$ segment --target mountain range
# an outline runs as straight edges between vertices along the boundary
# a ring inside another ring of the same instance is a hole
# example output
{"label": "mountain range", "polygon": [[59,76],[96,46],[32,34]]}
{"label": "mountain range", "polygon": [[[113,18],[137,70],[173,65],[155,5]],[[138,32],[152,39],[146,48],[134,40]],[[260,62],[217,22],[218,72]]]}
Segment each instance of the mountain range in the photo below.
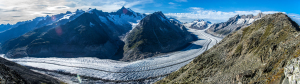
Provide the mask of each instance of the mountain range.
{"label": "mountain range", "polygon": [[[82,13],[75,18],[64,24],[62,23],[59,25],[55,23],[32,30],[17,38],[6,41],[2,46],[2,52],[6,54],[6,57],[12,58],[33,57],[59,57],[63,58],[84,57],[96,57],[102,59],[109,59],[127,61],[134,61],[151,57],[161,53],[165,53],[179,49],[185,46],[194,39],[184,26],[180,24],[179,20],[166,18],[162,12],[156,12],[147,16],[144,14],[136,13],[128,8],[123,7],[115,12],[110,13],[95,9],[90,9]],[[51,21],[44,21],[44,23],[48,24],[47,22],[51,23]]]}
{"label": "mountain range", "polygon": [[212,23],[208,21],[201,20],[197,19],[199,20],[194,20],[193,22],[189,23],[185,23],[184,25],[189,28],[202,30],[205,29],[209,28],[212,24]]}
{"label": "mountain range", "polygon": [[[2,49],[3,52],[7,54],[5,56],[14,58],[27,56],[34,57],[53,57],[51,56],[60,57],[84,57],[89,56],[96,57],[104,59],[118,59],[123,56],[114,56],[123,48],[121,47],[125,44],[121,41],[120,37],[128,32],[132,29],[133,23],[137,23],[139,19],[140,20],[146,16],[144,14],[136,13],[129,9],[122,7],[121,9],[115,12],[110,13],[104,12],[94,9],[90,9],[82,13],[73,20],[61,25],[55,24],[48,25],[43,27],[37,28],[17,38],[10,40],[3,44]],[[126,13],[122,12],[126,10]]]}
{"label": "mountain range", "polygon": [[55,15],[51,16],[42,17],[38,17],[32,20],[27,21],[19,22],[13,25],[7,30],[0,32],[0,42],[1,44],[5,44],[5,42],[11,39],[17,38],[18,37],[26,33],[38,28],[46,26],[50,27],[54,27],[65,24],[66,23],[73,20],[74,19],[81,15],[81,14],[85,12],[81,10],[77,10],[77,11],[73,13],[68,11],[68,12]]}
{"label": "mountain range", "polygon": [[238,30],[246,27],[250,25],[257,20],[261,19],[261,18],[266,15],[262,13],[259,13],[259,14],[255,16],[251,14],[252,15],[237,15],[231,18],[226,22],[223,22],[214,24],[207,29],[209,30],[206,30],[206,32],[211,34],[215,36],[222,37],[222,38],[231,33]]}
{"label": "mountain range", "polygon": [[[231,18],[226,22],[212,24],[211,22],[202,20],[196,20],[189,23],[183,23],[175,18],[168,18],[160,11],[148,15],[134,12],[129,8],[123,7],[115,12],[105,12],[96,9],[80,10],[73,12],[68,11],[57,15],[42,17],[38,17],[32,20],[25,21],[14,24],[4,24],[0,25],[0,53],[3,53],[7,59],[24,59],[37,58],[43,58],[56,57],[45,61],[36,60],[36,63],[42,63],[57,66],[62,66],[71,68],[101,72],[101,76],[105,73],[104,75],[125,77],[126,80],[120,80],[120,81],[132,82],[126,78],[136,81],[134,76],[127,76],[128,73],[133,74],[139,73],[138,78],[143,78],[136,80],[151,81],[162,78],[157,84],[191,83],[196,84],[242,84],[247,83],[270,84],[276,84],[297,83],[300,76],[298,74],[300,47],[300,26],[284,13],[269,14],[247,15],[237,15]],[[34,68],[27,65],[27,67],[12,62],[0,57],[0,83],[36,84],[37,83],[57,84],[62,82],[49,76],[32,71],[27,68]],[[74,61],[65,63],[76,63],[80,66],[59,64],[62,60],[59,58],[79,58],[80,62],[75,62],[79,59],[73,59]],[[91,59],[97,63],[97,68],[88,66],[82,66],[79,63],[88,64],[91,62],[82,62]],[[103,64],[98,67],[98,63],[102,62],[115,63],[114,67],[109,67]],[[169,57],[173,59],[180,58],[179,60],[169,61],[164,66],[164,57]],[[161,73],[143,73],[146,72],[155,72],[154,70],[161,71],[165,71],[164,75],[152,75]],[[70,73],[57,70],[60,74],[74,75],[70,69]],[[95,77],[90,76],[83,76],[87,79],[92,78],[107,81],[107,80]],[[163,62],[156,63],[151,57],[162,56],[156,58]],[[192,34],[187,30],[196,32],[199,37]],[[220,42],[214,36],[224,38]],[[193,54],[193,57],[186,56],[187,52]],[[195,39],[201,46],[192,43]],[[144,78],[144,76],[155,76],[155,79],[150,79],[153,77]],[[124,63],[125,64],[117,68],[115,65],[119,66],[118,63]],[[108,67],[107,69],[101,69],[103,66]],[[183,50],[173,53],[169,53],[178,50]],[[182,54],[177,56],[169,54],[179,54]],[[33,65],[35,59],[31,59]],[[184,54],[180,52],[187,50]],[[173,69],[168,71],[162,69]],[[81,57],[91,57],[86,59]],[[119,80],[109,80],[110,81],[119,81]],[[84,74],[89,74],[92,72],[88,72]],[[202,49],[196,50],[192,48]],[[116,61],[124,61],[117,63]],[[43,68],[35,68],[40,70]]]}

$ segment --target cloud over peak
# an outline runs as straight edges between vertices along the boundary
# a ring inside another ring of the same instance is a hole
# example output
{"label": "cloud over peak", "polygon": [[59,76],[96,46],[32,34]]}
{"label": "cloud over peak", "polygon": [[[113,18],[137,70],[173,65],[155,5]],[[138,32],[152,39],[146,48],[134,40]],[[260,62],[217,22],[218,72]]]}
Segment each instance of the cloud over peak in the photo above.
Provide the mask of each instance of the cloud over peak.
{"label": "cloud over peak", "polygon": [[165,14],[166,16],[171,17],[177,18],[177,19],[182,21],[183,22],[189,22],[196,19],[202,19],[210,21],[214,23],[220,22],[224,22],[228,20],[229,18],[234,16],[237,15],[247,15],[251,14],[256,15],[259,13],[263,13],[267,14],[278,13],[278,11],[262,11],[258,10],[246,11],[239,11],[227,12],[211,10],[206,10],[202,8],[196,7],[190,7],[188,10],[192,11],[188,13],[169,13]]}
{"label": "cloud over peak", "polygon": [[[96,8],[103,11],[110,12],[115,11],[119,9],[123,6],[128,7],[134,7],[133,10],[137,10],[139,12],[144,12],[143,8],[142,10],[143,5],[149,3],[153,3],[153,0],[0,0],[0,16],[2,17],[0,21],[0,24],[5,24],[9,23],[13,24],[20,21],[24,21],[33,19],[36,17],[44,16],[48,15],[52,15],[61,13],[65,13],[67,11],[76,11],[76,9],[81,9],[86,10],[89,8]],[[13,16],[20,16],[18,17],[11,17]]]}

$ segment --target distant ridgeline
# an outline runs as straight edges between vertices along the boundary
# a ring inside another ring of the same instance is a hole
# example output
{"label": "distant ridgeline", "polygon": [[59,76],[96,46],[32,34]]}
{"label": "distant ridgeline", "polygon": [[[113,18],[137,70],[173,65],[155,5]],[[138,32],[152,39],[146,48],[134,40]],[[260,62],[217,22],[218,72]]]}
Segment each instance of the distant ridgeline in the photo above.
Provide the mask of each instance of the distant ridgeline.
{"label": "distant ridgeline", "polygon": [[233,32],[238,31],[238,30],[246,27],[250,25],[254,22],[260,19],[264,16],[266,15],[262,13],[259,13],[259,14],[255,16],[253,15],[237,15],[231,18],[226,22],[218,23],[216,23],[210,26],[206,32],[212,34],[212,35],[224,38],[224,37]]}
{"label": "distant ridgeline", "polygon": [[[4,32],[0,33],[0,37],[11,32],[16,32],[17,29],[25,29],[24,31],[17,33],[11,36],[16,36],[16,38],[12,39],[14,37],[6,38],[8,40],[4,42],[5,39],[2,39],[2,50],[6,55],[6,56],[11,58],[30,57],[62,57],[66,58],[79,57],[97,57],[101,59],[110,59],[126,61],[132,61],[146,58],[154,56],[157,54],[173,51],[182,47],[192,40],[191,34],[187,32],[187,29],[177,20],[170,20],[164,16],[160,11],[147,16],[144,14],[137,13],[128,8],[123,7],[117,11],[109,13],[94,9],[90,9],[86,11],[78,10],[74,13],[70,12],[54,17],[62,17],[58,20],[53,21],[49,16],[49,20],[45,19],[34,20],[23,25],[30,25],[30,27],[22,28],[22,25],[11,29]],[[136,52],[148,54],[147,55],[141,54],[136,56]]]}

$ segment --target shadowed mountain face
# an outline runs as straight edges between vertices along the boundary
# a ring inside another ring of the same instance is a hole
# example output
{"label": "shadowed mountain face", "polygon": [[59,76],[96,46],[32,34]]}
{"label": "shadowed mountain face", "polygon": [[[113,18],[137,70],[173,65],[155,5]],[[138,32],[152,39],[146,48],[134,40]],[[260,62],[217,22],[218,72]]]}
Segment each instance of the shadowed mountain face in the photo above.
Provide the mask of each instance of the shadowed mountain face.
{"label": "shadowed mountain face", "polygon": [[226,22],[219,23],[213,24],[214,25],[210,26],[208,30],[206,30],[206,32],[211,34],[215,36],[222,37],[224,37],[229,34],[233,32],[246,27],[250,25],[255,21],[258,20],[264,16],[266,15],[261,13],[260,13],[256,16],[250,15],[244,16],[246,15],[237,15],[231,18]]}
{"label": "shadowed mountain face", "polygon": [[18,22],[18,23],[13,25],[8,29],[2,32],[0,32],[0,42],[1,44],[5,44],[5,42],[11,39],[17,38],[18,37],[24,34],[37,28],[43,27],[44,26],[53,24],[52,27],[55,27],[59,25],[62,25],[76,18],[84,12],[85,11],[79,11],[79,10],[75,12],[77,13],[73,13],[73,14],[70,12],[63,13],[51,16],[42,17],[38,17],[32,20],[22,22]]}
{"label": "shadowed mountain face", "polygon": [[131,61],[139,59],[143,59],[149,57],[151,57],[159,53],[169,52],[179,48],[192,41],[192,39],[191,35],[184,26],[175,21],[171,21],[164,16],[162,12],[156,12],[152,14],[147,16],[142,20],[140,22],[126,37],[124,51],[124,56],[122,60],[127,61]]}
{"label": "shadowed mountain face", "polygon": [[30,70],[25,67],[13,62],[6,60],[5,59],[0,57],[0,83],[3,84],[41,84],[45,83],[50,84],[59,84],[60,82],[58,80],[48,76],[34,72]]}
{"label": "shadowed mountain face", "polygon": [[267,15],[260,19],[256,21],[248,27],[239,30],[233,33],[228,35],[219,43],[193,60],[192,62],[173,73],[157,83],[159,84],[164,83],[183,83],[206,84],[231,84],[243,83],[273,84],[281,84],[286,76],[284,74],[285,71],[284,68],[289,60],[293,58],[298,57],[300,52],[300,32],[299,25],[293,21],[286,15],[282,13],[276,13],[278,14]]}
{"label": "shadowed mountain face", "polygon": [[0,27],[0,32],[4,31],[12,27],[12,25],[8,24],[7,25],[3,24],[1,24]]}
{"label": "shadowed mountain face", "polygon": [[118,59],[122,58],[123,54],[122,50],[124,44],[119,37],[124,35],[132,29],[133,24],[132,26],[131,22],[136,22],[144,17],[144,15],[137,13],[123,7],[123,8],[115,12],[110,13],[104,12],[94,9],[90,9],[78,17],[74,20],[69,22],[64,25],[59,25],[55,24],[44,26],[45,27],[38,28],[19,37],[18,38],[7,41],[2,47],[3,52],[6,53],[6,57],[16,58],[28,56],[31,57],[97,57],[103,59]]}
{"label": "shadowed mountain face", "polygon": [[113,35],[112,31],[108,30],[107,26],[102,22],[98,19],[93,19],[98,17],[95,14],[85,13],[73,21],[70,22],[65,25],[62,25],[51,29],[46,32],[41,32],[45,27],[35,30],[24,35],[16,39],[11,40],[2,46],[4,52],[7,52],[8,57],[14,57],[12,58],[19,57],[29,56],[36,57],[53,57],[51,56],[60,57],[67,57],[96,56],[100,58],[107,58],[106,56],[110,55],[114,55],[119,46],[117,42],[121,41],[109,35]]}

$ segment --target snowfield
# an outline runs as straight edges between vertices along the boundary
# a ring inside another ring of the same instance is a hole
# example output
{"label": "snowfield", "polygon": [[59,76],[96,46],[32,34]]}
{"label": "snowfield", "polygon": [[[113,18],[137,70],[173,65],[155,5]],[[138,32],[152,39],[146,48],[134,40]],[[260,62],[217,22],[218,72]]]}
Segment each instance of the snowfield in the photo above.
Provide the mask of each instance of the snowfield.
{"label": "snowfield", "polygon": [[[189,31],[196,35],[199,39],[193,43],[183,50],[169,53],[159,56],[132,62],[124,62],[106,59],[101,59],[89,57],[73,58],[34,58],[28,57],[16,59],[12,59],[6,58],[7,59],[15,62],[22,65],[27,66],[33,70],[41,73],[49,75],[62,80],[68,83],[79,83],[80,81],[84,82],[95,83],[137,83],[152,83],[156,81],[161,79],[172,72],[173,72],[192,61],[196,57],[203,53],[205,51],[212,47],[222,40],[221,38],[218,38],[204,32],[206,30],[201,30],[189,29]],[[79,80],[78,81],[77,77],[73,75],[75,74],[86,77]],[[92,78],[95,80],[90,80],[87,78]],[[69,73],[67,74],[60,74],[62,73]]]}

